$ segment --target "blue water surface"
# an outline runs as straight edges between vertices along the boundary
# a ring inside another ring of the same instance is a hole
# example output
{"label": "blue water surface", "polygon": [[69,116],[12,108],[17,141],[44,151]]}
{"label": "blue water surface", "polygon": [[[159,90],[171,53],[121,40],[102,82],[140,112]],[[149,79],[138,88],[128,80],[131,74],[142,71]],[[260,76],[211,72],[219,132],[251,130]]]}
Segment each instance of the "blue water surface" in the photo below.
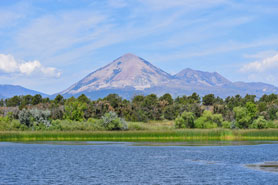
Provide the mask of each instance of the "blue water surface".
{"label": "blue water surface", "polygon": [[91,184],[192,184],[256,184],[260,185],[265,184],[278,184],[278,173],[251,169],[245,166],[245,164],[259,163],[267,161],[278,161],[278,144],[247,145],[237,146],[135,146],[128,143],[103,143],[95,145],[86,143],[68,144],[65,142],[34,144],[14,143],[0,142],[0,184],[8,185],[11,184],[29,185],[38,184],[82,184],[86,185]]}

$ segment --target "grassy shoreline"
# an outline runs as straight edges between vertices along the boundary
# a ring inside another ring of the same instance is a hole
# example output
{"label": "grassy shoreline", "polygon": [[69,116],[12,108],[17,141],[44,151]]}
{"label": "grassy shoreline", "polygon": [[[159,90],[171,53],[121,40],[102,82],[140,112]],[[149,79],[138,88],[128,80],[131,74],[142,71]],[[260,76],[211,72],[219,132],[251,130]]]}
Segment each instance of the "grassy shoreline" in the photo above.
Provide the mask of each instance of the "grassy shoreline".
{"label": "grassy shoreline", "polygon": [[221,141],[252,141],[256,140],[261,141],[278,141],[278,129],[254,130],[240,130],[218,129],[183,129],[181,130],[158,130],[136,131],[0,131],[0,142],[7,141],[130,141],[135,142],[139,141],[162,142],[172,142],[208,140]]}

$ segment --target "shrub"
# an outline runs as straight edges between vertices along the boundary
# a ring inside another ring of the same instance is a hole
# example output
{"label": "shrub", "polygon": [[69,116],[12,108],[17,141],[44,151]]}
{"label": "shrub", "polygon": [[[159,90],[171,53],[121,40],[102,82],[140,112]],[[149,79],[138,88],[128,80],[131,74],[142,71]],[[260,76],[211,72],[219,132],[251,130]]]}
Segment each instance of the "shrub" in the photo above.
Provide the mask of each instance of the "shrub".
{"label": "shrub", "polygon": [[65,109],[64,118],[69,120],[78,121],[83,121],[84,119],[84,113],[87,108],[88,107],[86,103],[83,103],[78,101],[74,98],[71,98],[67,100],[65,104]]}
{"label": "shrub", "polygon": [[266,120],[265,120],[263,116],[260,116],[255,120],[253,122],[249,127],[250,128],[259,129],[263,129],[268,128],[268,124]]}
{"label": "shrub", "polygon": [[0,130],[17,130],[19,129],[24,130],[25,128],[25,126],[21,124],[20,123],[18,120],[10,120],[9,118],[5,117],[0,117]]}
{"label": "shrub", "polygon": [[222,123],[222,127],[225,128],[229,129],[233,128],[232,122],[227,121],[223,121]]}
{"label": "shrub", "polygon": [[203,115],[195,121],[195,128],[216,128],[222,126],[223,118],[221,114],[213,114],[212,112],[208,111],[204,111]]}
{"label": "shrub", "polygon": [[50,125],[50,121],[49,119],[51,115],[51,112],[48,110],[42,110],[34,109],[28,110],[24,109],[20,111],[19,115],[19,119],[20,123],[27,126],[27,127],[36,126],[40,124],[42,124],[46,127],[49,127]]}
{"label": "shrub", "polygon": [[194,114],[192,112],[188,112],[184,111],[181,115],[176,118],[175,123],[175,127],[178,128],[193,128],[194,126]]}
{"label": "shrub", "polygon": [[202,117],[198,118],[195,122],[195,128],[217,128],[217,124],[209,120],[205,120],[207,119],[205,117]]}
{"label": "shrub", "polygon": [[248,128],[248,127],[252,121],[252,119],[248,113],[248,112],[247,108],[243,107],[235,107],[233,110],[235,114],[236,124],[237,127],[240,128]]}
{"label": "shrub", "polygon": [[110,112],[108,113],[107,113],[103,116],[102,117],[99,121],[100,125],[104,128],[108,130],[126,130],[127,128],[127,124],[124,119],[118,117],[116,113],[114,112]]}
{"label": "shrub", "polygon": [[32,120],[34,123],[32,124],[37,125],[42,124],[46,126],[47,127],[51,126],[50,125],[50,121],[49,119],[51,115],[51,112],[49,110],[45,110],[31,109],[30,112],[32,116]]}
{"label": "shrub", "polygon": [[32,126],[31,125],[31,115],[30,111],[29,111],[25,109],[24,109],[20,111],[19,115],[19,119],[20,123],[27,126],[28,127]]}

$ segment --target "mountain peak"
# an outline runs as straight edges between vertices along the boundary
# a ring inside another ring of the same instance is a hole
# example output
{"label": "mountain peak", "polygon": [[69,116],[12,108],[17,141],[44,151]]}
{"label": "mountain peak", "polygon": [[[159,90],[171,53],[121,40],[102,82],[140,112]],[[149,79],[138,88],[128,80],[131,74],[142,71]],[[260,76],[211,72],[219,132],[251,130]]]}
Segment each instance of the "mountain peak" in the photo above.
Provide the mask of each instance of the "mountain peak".
{"label": "mountain peak", "polygon": [[[118,65],[122,64],[121,65],[125,64],[123,65],[129,65],[126,63],[130,63],[130,65],[136,65],[134,64],[137,63],[141,63],[145,61],[143,60],[137,56],[131,53],[127,53],[123,55],[117,59],[113,61],[110,65],[114,63],[118,63]],[[136,66],[132,66],[134,67]]]}
{"label": "mountain peak", "polygon": [[127,53],[123,55],[119,58],[139,58],[139,57],[132,53]]}

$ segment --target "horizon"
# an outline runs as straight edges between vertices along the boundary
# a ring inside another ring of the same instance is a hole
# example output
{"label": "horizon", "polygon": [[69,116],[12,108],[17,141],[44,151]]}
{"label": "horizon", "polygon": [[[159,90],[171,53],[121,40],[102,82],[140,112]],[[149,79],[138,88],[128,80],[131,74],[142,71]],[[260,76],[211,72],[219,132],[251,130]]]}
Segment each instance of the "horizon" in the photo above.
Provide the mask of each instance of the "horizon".
{"label": "horizon", "polygon": [[202,1],[202,0],[193,1],[189,0],[171,2],[166,0],[162,2],[157,0],[135,1],[114,0],[98,1],[32,1],[14,0],[0,2],[0,40],[2,44],[0,48],[0,84],[18,85],[48,94],[53,94],[61,92],[80,80],[90,73],[106,65],[126,53],[132,53],[148,61],[155,66],[172,75],[177,73],[186,68],[207,72],[216,72],[233,82],[239,81],[248,82],[262,82],[278,86],[278,78],[276,72],[278,65],[278,38],[277,31],[278,25],[272,23],[278,18],[278,2],[269,1],[265,2],[253,2],[247,1],[237,2],[233,0]]}

